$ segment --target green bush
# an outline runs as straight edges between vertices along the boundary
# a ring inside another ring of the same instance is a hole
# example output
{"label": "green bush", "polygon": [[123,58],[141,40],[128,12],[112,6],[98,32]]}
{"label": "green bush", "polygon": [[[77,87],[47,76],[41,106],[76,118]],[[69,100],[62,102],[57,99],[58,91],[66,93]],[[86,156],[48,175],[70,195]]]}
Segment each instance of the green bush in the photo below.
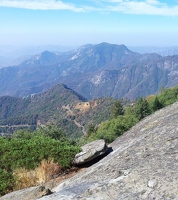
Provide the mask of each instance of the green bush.
{"label": "green bush", "polygon": [[138,101],[135,107],[136,115],[136,117],[140,120],[144,118],[150,114],[151,114],[151,110],[149,105],[146,99],[145,99],[141,97]]}
{"label": "green bush", "polygon": [[6,192],[7,194],[7,192],[12,190],[14,185],[14,180],[12,174],[7,172],[6,170],[2,170],[0,167],[0,196],[4,195]]}
{"label": "green bush", "polygon": [[102,123],[98,129],[97,128],[96,134],[92,135],[91,137],[98,139],[103,139],[108,143],[112,142],[113,141],[119,136],[121,135],[129,129],[138,122],[138,119],[133,115],[127,115],[121,116],[121,115],[116,118],[110,120]]}
{"label": "green bush", "polygon": [[164,106],[167,106],[177,101],[178,101],[178,86],[174,87],[166,90],[164,89],[163,88],[161,94],[158,95],[158,99],[160,103]]}
{"label": "green bush", "polygon": [[28,139],[10,138],[0,138],[0,144],[1,142],[0,151],[1,153],[0,158],[1,162],[0,165],[1,169],[5,169],[9,171],[10,171],[17,168],[23,167],[27,169],[33,169],[38,166],[38,164],[44,159],[48,160],[46,159],[53,158],[55,162],[56,161],[63,167],[69,167],[71,163],[72,157],[73,156],[79,151],[79,147],[71,145],[67,142],[63,142],[56,140],[50,138],[50,137],[39,136],[35,136],[31,138],[27,140]]}

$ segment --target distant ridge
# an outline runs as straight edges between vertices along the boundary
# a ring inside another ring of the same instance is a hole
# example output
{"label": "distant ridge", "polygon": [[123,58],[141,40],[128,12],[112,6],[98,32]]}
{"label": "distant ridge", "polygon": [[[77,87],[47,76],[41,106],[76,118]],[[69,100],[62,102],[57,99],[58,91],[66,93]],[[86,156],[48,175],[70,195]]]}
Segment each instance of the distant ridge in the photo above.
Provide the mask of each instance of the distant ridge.
{"label": "distant ridge", "polygon": [[25,128],[29,128],[34,130],[37,126],[41,126],[49,124],[55,124],[59,126],[67,134],[71,137],[75,137],[83,135],[85,132],[85,126],[91,123],[96,124],[108,119],[110,114],[110,110],[113,103],[114,99],[109,98],[105,99],[96,99],[88,102],[87,99],[63,84],[59,84],[42,93],[38,94],[32,94],[24,98],[5,96],[0,97],[0,133],[12,133],[18,129]]}
{"label": "distant ridge", "polygon": [[163,57],[155,53],[145,54],[136,53],[131,51],[124,45],[120,45],[105,43],[94,45],[85,45],[75,50],[63,53],[54,53],[46,51],[29,59],[17,66],[0,69],[0,96],[7,95],[22,97],[35,93],[42,93],[58,83],[63,83],[88,99],[92,99],[102,97],[126,98],[133,99],[143,96],[144,97],[148,95],[157,93],[162,87],[168,88],[178,84],[177,73],[178,75],[178,55]]}
{"label": "distant ridge", "polygon": [[[86,99],[74,91],[63,84],[58,84],[47,91],[40,94],[34,94],[29,96],[25,98],[19,98],[15,97],[5,96],[0,97],[0,103],[1,107],[0,112],[0,120],[8,119],[9,118],[18,117],[22,116],[25,120],[25,117],[29,118],[29,114],[34,115],[38,115],[39,119],[40,118],[40,114],[44,114],[42,113],[47,111],[45,110],[48,109],[48,119],[50,116],[50,111],[53,115],[53,111],[54,111],[59,108],[60,108],[65,104],[73,104],[77,103],[81,101],[86,101]],[[45,120],[45,117],[42,119]]]}

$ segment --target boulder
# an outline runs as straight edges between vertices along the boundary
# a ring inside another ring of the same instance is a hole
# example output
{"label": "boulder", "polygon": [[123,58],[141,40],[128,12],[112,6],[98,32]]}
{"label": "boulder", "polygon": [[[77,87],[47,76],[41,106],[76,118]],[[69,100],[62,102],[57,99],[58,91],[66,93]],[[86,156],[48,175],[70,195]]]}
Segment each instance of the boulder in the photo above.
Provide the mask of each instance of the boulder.
{"label": "boulder", "polygon": [[82,151],[80,153],[76,154],[76,155],[73,162],[76,165],[80,165],[88,162],[91,161],[96,158],[106,153],[108,149],[107,145],[105,141],[101,139],[102,140],[97,140],[87,144],[81,147]]}

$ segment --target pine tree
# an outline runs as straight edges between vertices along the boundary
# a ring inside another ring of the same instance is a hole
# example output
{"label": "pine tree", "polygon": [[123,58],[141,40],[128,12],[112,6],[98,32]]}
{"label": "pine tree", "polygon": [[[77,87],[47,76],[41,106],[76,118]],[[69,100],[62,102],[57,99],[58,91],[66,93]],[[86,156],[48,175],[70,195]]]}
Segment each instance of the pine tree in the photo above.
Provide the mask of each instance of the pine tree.
{"label": "pine tree", "polygon": [[110,117],[111,119],[116,118],[117,118],[117,116],[125,114],[124,113],[124,111],[122,103],[119,99],[118,101],[116,101],[112,107]]}
{"label": "pine tree", "polygon": [[163,106],[160,102],[158,98],[156,97],[153,102],[152,107],[153,112],[154,112],[162,108]]}
{"label": "pine tree", "polygon": [[145,99],[141,97],[138,101],[137,105],[136,106],[136,115],[139,120],[143,119],[144,118],[150,114],[151,114],[151,110],[149,105],[146,99]]}

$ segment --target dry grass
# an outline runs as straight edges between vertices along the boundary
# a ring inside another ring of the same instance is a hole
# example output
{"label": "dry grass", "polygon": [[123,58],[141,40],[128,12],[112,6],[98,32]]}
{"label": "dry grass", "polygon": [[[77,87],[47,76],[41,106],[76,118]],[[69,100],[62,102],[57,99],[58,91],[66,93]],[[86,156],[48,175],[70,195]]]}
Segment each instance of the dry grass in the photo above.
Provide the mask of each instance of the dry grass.
{"label": "dry grass", "polygon": [[41,184],[44,184],[45,182],[50,180],[53,176],[58,174],[61,172],[61,168],[59,164],[54,162],[53,160],[43,160],[39,166],[34,170],[31,170],[29,171],[23,168],[15,170],[14,172],[14,176],[16,181],[16,186],[13,190],[17,190],[29,187],[34,186]]}
{"label": "dry grass", "polygon": [[75,106],[76,111],[77,110],[80,110],[81,113],[84,113],[88,111],[89,109],[90,111],[91,105],[90,107],[90,102],[81,102],[79,103]]}

